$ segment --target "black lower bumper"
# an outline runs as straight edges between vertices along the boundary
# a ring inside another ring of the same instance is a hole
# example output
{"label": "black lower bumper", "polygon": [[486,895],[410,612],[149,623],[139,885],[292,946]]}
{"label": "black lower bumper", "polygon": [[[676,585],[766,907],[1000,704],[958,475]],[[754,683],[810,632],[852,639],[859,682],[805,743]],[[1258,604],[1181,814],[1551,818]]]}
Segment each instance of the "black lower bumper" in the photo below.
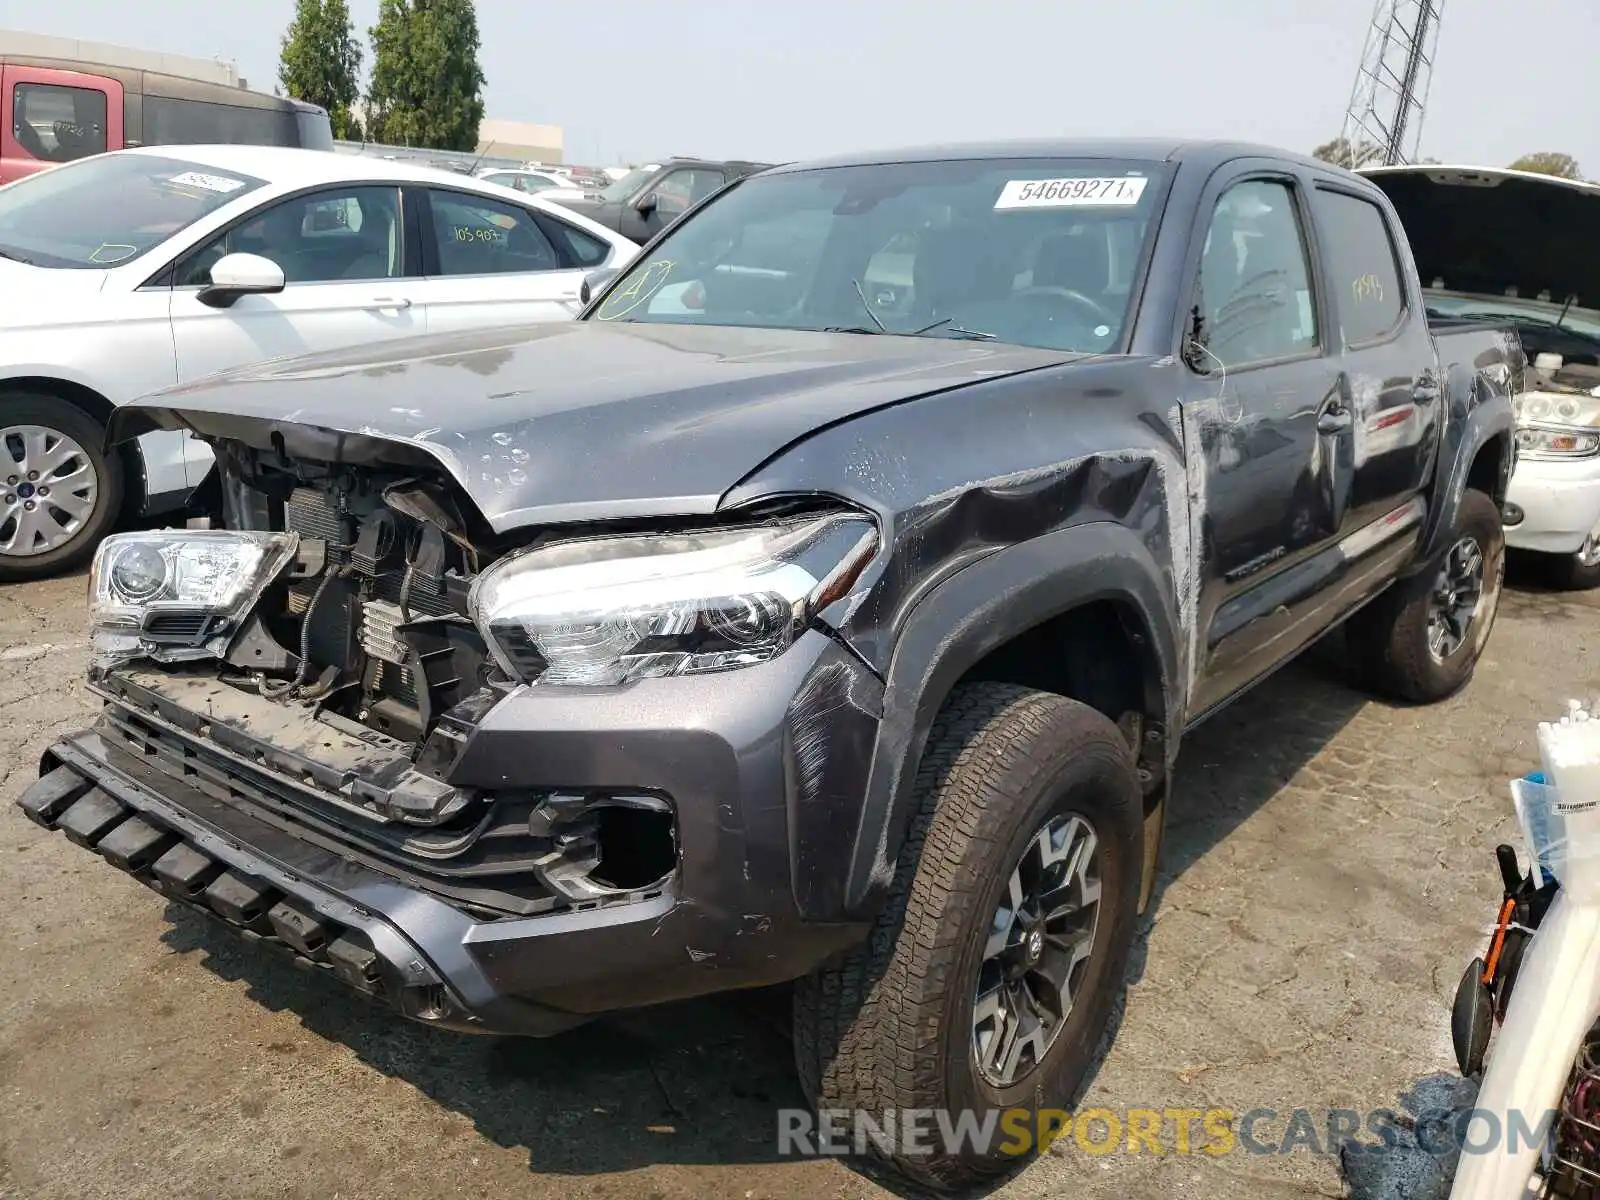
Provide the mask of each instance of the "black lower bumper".
{"label": "black lower bumper", "polygon": [[[684,808],[683,871],[667,891],[636,902],[601,907],[575,906],[534,916],[486,917],[320,843],[188,782],[116,741],[111,725],[67,736],[46,753],[40,778],[18,802],[31,819],[94,852],[172,900],[219,918],[245,937],[289,951],[300,966],[325,971],[412,1019],[464,1032],[550,1035],[604,1012],[793,979],[866,933],[863,924],[805,920],[793,897],[785,823],[783,739],[757,731],[750,736],[776,764],[771,775],[750,765],[732,774],[744,787],[779,793],[777,805],[713,791],[708,756],[700,756],[703,794],[696,800],[688,775],[676,787]],[[634,752],[589,759],[607,773]],[[728,706],[748,719],[750,703],[730,696]],[[673,764],[688,767],[696,760],[685,754]]]}

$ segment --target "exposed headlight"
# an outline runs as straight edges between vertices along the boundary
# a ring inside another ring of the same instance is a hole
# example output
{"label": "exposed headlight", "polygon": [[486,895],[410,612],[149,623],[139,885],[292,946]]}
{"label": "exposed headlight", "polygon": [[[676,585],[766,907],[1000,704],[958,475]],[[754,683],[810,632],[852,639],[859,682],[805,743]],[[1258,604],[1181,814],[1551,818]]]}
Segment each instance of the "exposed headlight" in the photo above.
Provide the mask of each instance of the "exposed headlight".
{"label": "exposed headlight", "polygon": [[1516,441],[1519,457],[1534,459],[1577,458],[1592,456],[1600,452],[1600,433],[1538,426],[1521,426],[1516,433]]}
{"label": "exposed headlight", "polygon": [[1533,391],[1514,397],[1513,406],[1518,423],[1524,425],[1553,425],[1600,430],[1600,398],[1589,395]]}
{"label": "exposed headlight", "polygon": [[264,590],[296,556],[298,534],[197,530],[171,530],[121,534],[107,538],[97,549],[89,584],[92,658],[97,665],[108,666],[143,657],[172,661],[222,656],[238,626]]}
{"label": "exposed headlight", "polygon": [[500,665],[514,678],[550,685],[614,685],[645,678],[727,671],[771,660],[786,650],[820,610],[849,591],[877,545],[876,528],[868,518],[849,514],[834,514],[763,526],[680,534],[605,537],[560,543],[503,558],[478,576],[469,598],[472,614]]}

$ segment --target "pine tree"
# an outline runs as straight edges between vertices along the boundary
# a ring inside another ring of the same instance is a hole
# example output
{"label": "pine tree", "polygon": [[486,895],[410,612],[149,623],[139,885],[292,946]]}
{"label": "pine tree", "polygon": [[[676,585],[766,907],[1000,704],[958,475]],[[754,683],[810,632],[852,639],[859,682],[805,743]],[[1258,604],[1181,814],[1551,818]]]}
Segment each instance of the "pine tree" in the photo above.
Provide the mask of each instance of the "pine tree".
{"label": "pine tree", "polygon": [[323,106],[329,113],[335,138],[360,139],[362,130],[352,111],[359,95],[358,77],[363,53],[357,43],[346,0],[297,0],[295,16],[281,42],[279,81],[289,96]]}
{"label": "pine tree", "polygon": [[373,42],[373,69],[368,92],[369,128],[374,140],[403,145],[467,151],[475,150],[484,110],[482,95],[484,77],[478,58],[480,39],[473,0],[382,0],[377,24],[370,30]]}

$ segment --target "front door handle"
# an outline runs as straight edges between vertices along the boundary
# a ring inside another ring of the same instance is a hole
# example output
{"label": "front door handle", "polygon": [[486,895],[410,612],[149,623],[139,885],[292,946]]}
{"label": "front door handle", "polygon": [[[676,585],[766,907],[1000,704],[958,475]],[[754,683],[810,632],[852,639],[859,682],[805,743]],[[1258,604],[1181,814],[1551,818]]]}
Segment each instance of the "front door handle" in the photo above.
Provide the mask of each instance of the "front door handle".
{"label": "front door handle", "polygon": [[1416,404],[1424,405],[1433,403],[1442,394],[1439,384],[1431,379],[1422,379],[1417,382],[1413,390],[1413,399]]}
{"label": "front door handle", "polygon": [[1334,434],[1349,428],[1352,424],[1352,416],[1348,410],[1341,408],[1333,408],[1324,411],[1318,416],[1317,423],[1318,432],[1324,434]]}
{"label": "front door handle", "polygon": [[409,298],[401,297],[378,297],[362,307],[371,310],[381,310],[385,309],[406,310],[412,306],[412,302]]}

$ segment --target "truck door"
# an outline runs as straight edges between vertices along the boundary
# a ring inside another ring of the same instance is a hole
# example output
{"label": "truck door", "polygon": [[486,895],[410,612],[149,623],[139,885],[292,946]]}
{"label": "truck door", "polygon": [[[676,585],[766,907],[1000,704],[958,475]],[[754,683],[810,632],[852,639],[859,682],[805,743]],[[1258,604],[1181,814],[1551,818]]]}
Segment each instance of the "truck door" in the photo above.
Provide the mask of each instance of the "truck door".
{"label": "truck door", "polygon": [[1313,206],[1342,357],[1351,481],[1349,500],[1343,515],[1343,537],[1357,539],[1358,546],[1370,540],[1361,531],[1390,518],[1421,494],[1431,476],[1441,422],[1440,381],[1436,376],[1437,358],[1421,295],[1407,292],[1415,276],[1401,250],[1406,244],[1393,217],[1369,195],[1331,179],[1316,181]]}
{"label": "truck door", "polygon": [[695,203],[719,189],[724,183],[724,173],[716,168],[698,166],[680,168],[664,173],[653,182],[650,188],[625,208],[619,232],[642,245],[680,217]]}
{"label": "truck door", "polygon": [[0,183],[8,182],[48,166],[119,148],[123,146],[123,88],[117,80],[86,73],[28,66],[6,65],[0,69]]}
{"label": "truck door", "polygon": [[1308,616],[1319,589],[1307,567],[1333,547],[1342,524],[1349,474],[1338,461],[1345,441],[1326,431],[1341,408],[1339,363],[1315,256],[1307,181],[1280,163],[1237,162],[1211,182],[1202,198],[1191,254],[1193,295],[1185,355],[1190,371],[1184,414],[1186,452],[1193,464],[1191,482],[1204,515],[1197,615],[1201,663],[1191,710],[1197,716],[1258,678],[1304,645],[1311,637]]}

